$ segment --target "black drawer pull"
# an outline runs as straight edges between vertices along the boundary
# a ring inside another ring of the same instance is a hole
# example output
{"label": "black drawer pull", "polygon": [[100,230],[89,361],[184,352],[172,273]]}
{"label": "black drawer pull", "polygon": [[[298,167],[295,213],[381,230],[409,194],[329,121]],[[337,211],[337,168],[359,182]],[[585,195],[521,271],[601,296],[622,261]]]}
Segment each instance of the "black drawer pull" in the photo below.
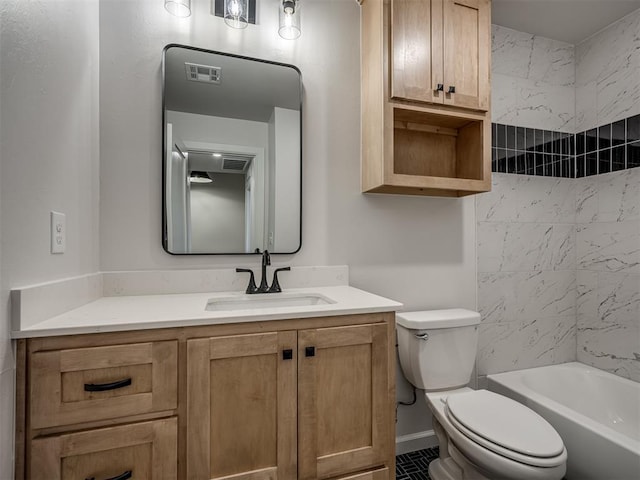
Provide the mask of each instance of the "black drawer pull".
{"label": "black drawer pull", "polygon": [[437,84],[437,88],[435,90],[436,92],[440,91],[444,91],[444,84],[439,84],[441,83]]}
{"label": "black drawer pull", "polygon": [[291,360],[293,357],[293,350],[291,349],[284,349],[283,352],[283,360]]}
{"label": "black drawer pull", "polygon": [[[100,384],[84,384],[84,390],[88,392],[99,392],[117,389],[122,388],[128,386],[132,384],[132,378],[128,378],[126,379],[110,383]],[[121,480],[120,477],[114,477],[114,480]],[[124,478],[131,478],[129,477],[121,477]],[[106,480],[112,480],[111,478]]]}
{"label": "black drawer pull", "polygon": [[311,346],[307,347],[305,347],[305,356],[308,357],[314,357],[315,355],[315,347]]}
{"label": "black drawer pull", "polygon": [[452,94],[456,93],[455,92],[455,86],[449,86],[449,89],[447,93]]}
{"label": "black drawer pull", "polygon": [[[117,476],[106,479],[104,480],[127,480],[132,478],[132,472],[133,471],[129,470]],[[95,477],[89,477],[91,478],[87,478],[84,480],[96,480]]]}

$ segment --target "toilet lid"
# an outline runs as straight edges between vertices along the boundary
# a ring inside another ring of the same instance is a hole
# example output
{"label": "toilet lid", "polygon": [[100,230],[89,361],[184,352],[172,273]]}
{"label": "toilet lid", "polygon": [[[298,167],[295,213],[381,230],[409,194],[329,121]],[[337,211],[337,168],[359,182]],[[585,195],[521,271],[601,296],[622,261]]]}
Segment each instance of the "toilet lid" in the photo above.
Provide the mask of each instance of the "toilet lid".
{"label": "toilet lid", "polygon": [[467,430],[484,441],[479,442],[491,449],[491,443],[509,451],[517,453],[518,459],[523,455],[528,457],[545,458],[557,457],[563,453],[564,446],[561,438],[551,425],[539,415],[527,407],[511,399],[486,390],[480,390],[451,395],[447,399],[447,413],[454,424],[461,423],[461,431]]}

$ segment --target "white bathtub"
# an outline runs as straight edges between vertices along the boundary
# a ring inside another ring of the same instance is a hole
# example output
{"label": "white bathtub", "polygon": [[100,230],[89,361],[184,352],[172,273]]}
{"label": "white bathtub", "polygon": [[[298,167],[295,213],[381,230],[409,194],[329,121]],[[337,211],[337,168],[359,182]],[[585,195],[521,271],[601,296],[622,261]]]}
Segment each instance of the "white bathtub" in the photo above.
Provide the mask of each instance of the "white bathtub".
{"label": "white bathtub", "polygon": [[568,460],[566,478],[570,480],[640,480],[640,384],[576,362],[492,375],[488,375],[488,389],[516,400],[530,407],[553,425],[564,441],[568,454]]}

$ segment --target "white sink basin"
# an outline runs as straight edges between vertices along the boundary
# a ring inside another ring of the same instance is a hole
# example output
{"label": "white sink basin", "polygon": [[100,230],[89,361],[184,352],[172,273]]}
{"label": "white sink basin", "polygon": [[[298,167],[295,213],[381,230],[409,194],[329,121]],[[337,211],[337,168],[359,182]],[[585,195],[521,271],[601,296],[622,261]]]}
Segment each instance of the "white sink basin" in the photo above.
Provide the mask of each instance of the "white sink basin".
{"label": "white sink basin", "polygon": [[254,309],[286,307],[310,306],[332,304],[336,302],[321,294],[309,293],[292,294],[282,293],[276,294],[264,294],[242,295],[212,298],[208,300],[205,310],[210,311],[228,311]]}

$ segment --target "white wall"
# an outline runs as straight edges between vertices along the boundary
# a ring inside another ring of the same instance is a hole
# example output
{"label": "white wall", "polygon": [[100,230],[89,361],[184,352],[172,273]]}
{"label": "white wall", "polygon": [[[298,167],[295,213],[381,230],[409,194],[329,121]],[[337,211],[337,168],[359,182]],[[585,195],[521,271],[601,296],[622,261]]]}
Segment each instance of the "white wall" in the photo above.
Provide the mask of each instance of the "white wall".
{"label": "white wall", "polygon": [[[167,43],[174,42],[294,64],[301,68],[304,87],[303,135],[303,245],[297,255],[273,257],[274,263],[292,265],[349,264],[352,285],[404,302],[406,310],[455,306],[476,308],[474,198],[456,199],[423,198],[360,194],[360,93],[359,6],[354,0],[306,0],[302,14],[302,37],[292,42],[278,38],[276,3],[258,2],[260,24],[239,32],[228,28],[221,19],[209,16],[209,2],[193,1],[194,13],[187,19],[180,20],[165,13],[161,2],[112,0],[100,3],[101,73],[101,269],[114,270],[233,266],[259,262],[237,257],[171,257],[161,247],[161,51]],[[398,434],[427,430],[431,422],[421,399],[418,407],[399,410]],[[399,395],[406,399],[411,393],[399,374]]]}
{"label": "white wall", "polygon": [[245,240],[245,176],[238,174],[216,174],[213,183],[205,184],[191,184],[190,189],[191,215],[191,244],[193,252],[207,252],[212,250],[213,245],[218,252],[233,252],[244,248]]}
{"label": "white wall", "polygon": [[273,208],[270,201],[268,216],[269,220],[269,230],[268,239],[273,232],[274,245],[270,249],[277,252],[293,252],[299,248],[300,216],[299,189],[294,187],[300,184],[300,137],[290,133],[300,131],[299,112],[293,110],[275,107],[273,112],[272,119],[269,123],[270,130],[269,141],[274,143],[272,151],[270,145],[269,176],[269,198],[273,197]]}
{"label": "white wall", "polygon": [[[2,114],[0,130],[0,153],[2,174],[0,181],[0,229],[2,236],[0,251],[1,290],[0,297],[0,479],[12,479],[13,409],[14,361],[9,336],[9,288],[97,271],[99,265],[98,246],[98,140],[99,134],[98,85],[99,56],[98,43],[99,13],[97,0],[26,1],[2,0],[0,4],[0,110]],[[51,210],[66,213],[67,249],[64,255],[50,255],[49,214]]]}
{"label": "white wall", "polygon": [[167,110],[166,115],[166,121],[173,124],[173,135],[184,143],[194,142],[215,143],[263,148],[267,147],[267,123],[254,121],[227,118],[173,111]]}

